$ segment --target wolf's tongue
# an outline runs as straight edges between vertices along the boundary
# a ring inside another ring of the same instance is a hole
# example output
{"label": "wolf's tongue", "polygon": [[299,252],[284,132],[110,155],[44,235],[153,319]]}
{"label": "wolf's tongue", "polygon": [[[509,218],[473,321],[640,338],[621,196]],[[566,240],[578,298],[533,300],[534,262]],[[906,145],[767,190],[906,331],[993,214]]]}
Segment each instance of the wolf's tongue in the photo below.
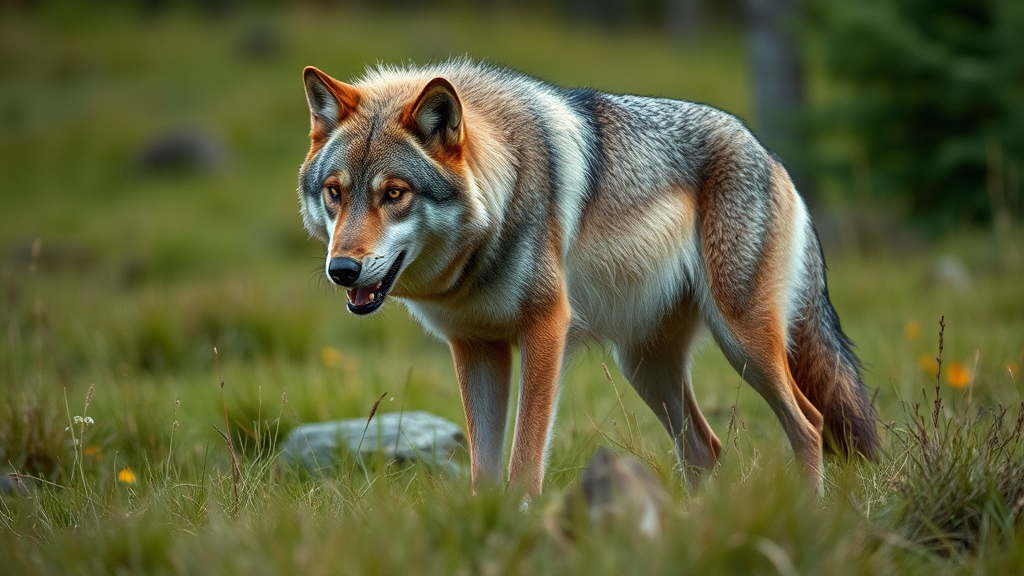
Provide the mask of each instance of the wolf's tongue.
{"label": "wolf's tongue", "polygon": [[379,286],[375,285],[376,286],[363,287],[359,287],[348,291],[348,296],[351,303],[355,306],[364,306],[372,302],[376,294],[375,293]]}

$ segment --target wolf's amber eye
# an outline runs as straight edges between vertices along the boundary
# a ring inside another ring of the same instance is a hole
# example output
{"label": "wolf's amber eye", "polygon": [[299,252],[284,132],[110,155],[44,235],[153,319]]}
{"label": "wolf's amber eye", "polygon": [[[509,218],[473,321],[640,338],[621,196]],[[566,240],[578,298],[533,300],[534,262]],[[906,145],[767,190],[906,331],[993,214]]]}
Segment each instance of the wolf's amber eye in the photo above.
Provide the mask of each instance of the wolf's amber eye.
{"label": "wolf's amber eye", "polygon": [[334,202],[339,202],[341,198],[341,193],[339,187],[332,185],[330,185],[325,188],[325,196],[330,200]]}
{"label": "wolf's amber eye", "polygon": [[388,188],[385,193],[387,200],[392,201],[398,200],[403,194],[403,190],[396,188]]}

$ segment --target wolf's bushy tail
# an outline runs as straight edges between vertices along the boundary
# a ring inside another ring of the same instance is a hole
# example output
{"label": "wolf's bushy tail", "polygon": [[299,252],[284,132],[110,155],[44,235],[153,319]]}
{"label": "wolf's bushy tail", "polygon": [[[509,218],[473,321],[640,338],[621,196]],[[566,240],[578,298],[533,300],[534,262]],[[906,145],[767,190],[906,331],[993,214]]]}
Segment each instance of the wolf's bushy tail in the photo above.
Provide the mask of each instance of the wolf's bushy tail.
{"label": "wolf's bushy tail", "polygon": [[842,330],[838,316],[829,299],[823,254],[815,231],[813,235],[814,245],[808,251],[808,292],[804,294],[800,314],[791,327],[788,360],[791,374],[800,390],[821,413],[824,421],[824,443],[827,451],[849,456],[858,453],[869,459],[874,459],[878,451],[877,414],[860,375],[861,363],[852,350],[852,343]]}

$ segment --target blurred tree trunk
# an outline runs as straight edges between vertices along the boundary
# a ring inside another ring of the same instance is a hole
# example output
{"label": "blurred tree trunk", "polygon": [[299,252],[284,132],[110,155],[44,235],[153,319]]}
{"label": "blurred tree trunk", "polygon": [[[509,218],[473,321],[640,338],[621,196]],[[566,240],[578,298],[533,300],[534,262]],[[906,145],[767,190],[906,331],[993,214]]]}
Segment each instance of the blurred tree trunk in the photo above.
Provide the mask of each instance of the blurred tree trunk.
{"label": "blurred tree trunk", "polygon": [[810,205],[814,202],[813,193],[805,176],[805,167],[798,160],[806,157],[807,137],[801,125],[801,116],[805,108],[805,93],[802,64],[798,52],[793,29],[800,10],[800,0],[742,0],[747,30],[753,77],[754,99],[754,111],[760,139],[783,159],[801,194]]}
{"label": "blurred tree trunk", "polygon": [[704,0],[663,0],[662,12],[665,18],[665,25],[670,36],[674,39],[680,41],[688,41],[696,37],[702,30],[704,22]]}

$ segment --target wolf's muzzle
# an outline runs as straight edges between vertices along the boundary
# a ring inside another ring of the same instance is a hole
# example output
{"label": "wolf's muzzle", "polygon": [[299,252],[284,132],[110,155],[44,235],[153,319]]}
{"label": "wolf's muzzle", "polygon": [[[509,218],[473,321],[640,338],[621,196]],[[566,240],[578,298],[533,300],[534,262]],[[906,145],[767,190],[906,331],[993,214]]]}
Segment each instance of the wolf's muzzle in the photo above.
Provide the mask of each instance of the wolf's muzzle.
{"label": "wolf's muzzle", "polygon": [[337,284],[346,287],[351,287],[359,277],[361,270],[361,263],[351,258],[343,257],[338,257],[330,259],[327,272],[332,281]]}

